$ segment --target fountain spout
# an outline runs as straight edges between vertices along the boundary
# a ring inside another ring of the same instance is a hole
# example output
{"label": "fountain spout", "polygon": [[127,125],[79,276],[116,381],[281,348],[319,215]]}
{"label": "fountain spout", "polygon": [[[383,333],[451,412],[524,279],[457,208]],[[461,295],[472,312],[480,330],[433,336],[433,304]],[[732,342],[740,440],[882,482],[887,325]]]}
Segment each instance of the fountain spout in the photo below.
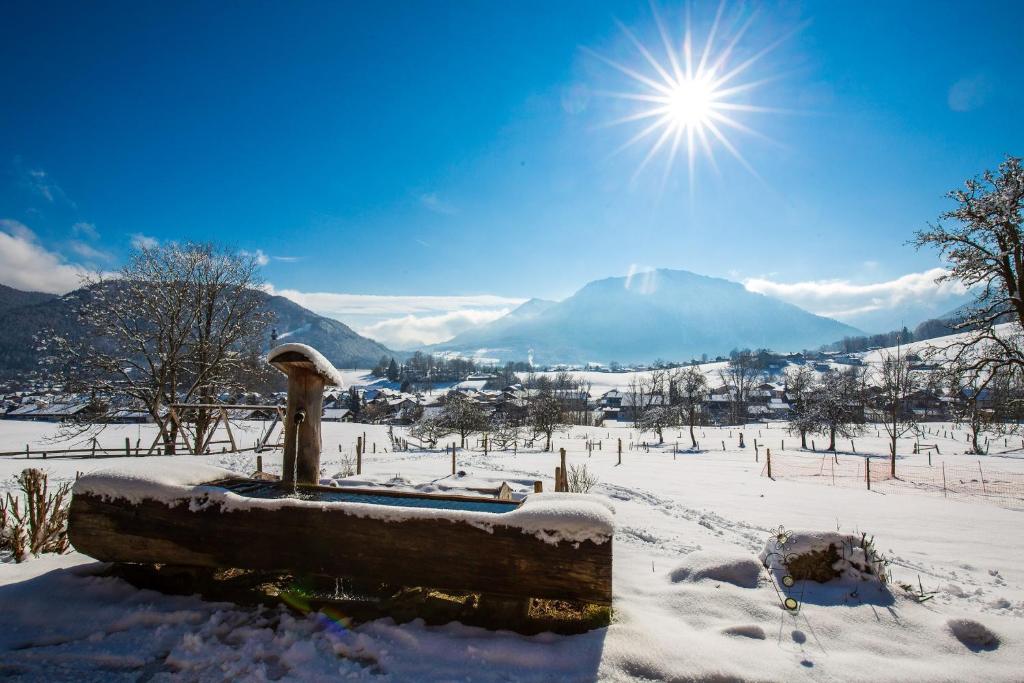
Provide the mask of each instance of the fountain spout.
{"label": "fountain spout", "polygon": [[324,386],[342,386],[340,373],[313,348],[300,344],[286,344],[273,349],[268,356],[268,362],[288,376],[288,389],[285,428],[283,468],[282,479],[285,484],[315,484],[320,481],[321,421]]}

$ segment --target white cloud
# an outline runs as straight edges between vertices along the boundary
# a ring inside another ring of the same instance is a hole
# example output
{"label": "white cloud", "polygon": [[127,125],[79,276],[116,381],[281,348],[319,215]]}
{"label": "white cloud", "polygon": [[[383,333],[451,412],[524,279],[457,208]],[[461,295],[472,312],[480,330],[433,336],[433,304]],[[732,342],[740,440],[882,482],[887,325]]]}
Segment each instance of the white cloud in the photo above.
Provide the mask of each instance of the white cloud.
{"label": "white cloud", "polygon": [[109,253],[96,248],[91,245],[79,240],[72,240],[69,244],[70,249],[83,258],[92,261],[109,261],[113,259],[113,255]]}
{"label": "white cloud", "polygon": [[442,199],[435,193],[423,193],[419,195],[419,202],[425,208],[435,213],[446,215],[453,215],[458,213],[458,208],[449,202]]}
{"label": "white cloud", "polygon": [[960,281],[946,281],[936,284],[936,279],[949,272],[942,268],[935,268],[919,273],[910,273],[889,281],[865,284],[856,284],[846,280],[824,280],[789,283],[782,283],[762,278],[751,278],[744,281],[745,287],[750,291],[778,298],[820,315],[849,320],[877,311],[896,310],[910,306],[930,306],[965,295],[968,290]]}
{"label": "white cloud", "polygon": [[66,293],[80,286],[80,279],[88,271],[80,265],[66,263],[61,256],[44,248],[36,241],[34,233],[20,222],[11,220],[0,220],[0,282],[17,289],[62,294]]}
{"label": "white cloud", "polygon": [[268,284],[266,288],[269,293],[283,296],[317,313],[349,324],[360,333],[396,348],[406,348],[444,341],[471,327],[491,321],[507,313],[510,309],[523,303],[525,299],[485,294],[445,296],[415,295],[373,295],[321,292],[303,292],[291,289],[277,289]]}
{"label": "white cloud", "polygon": [[99,239],[99,234],[94,224],[86,222],[78,222],[72,225],[72,232],[77,235],[93,240]]}
{"label": "white cloud", "polygon": [[464,331],[499,318],[508,313],[510,308],[489,310],[463,310],[434,315],[419,316],[411,315],[385,320],[358,328],[358,333],[376,340],[391,348],[406,349],[445,341]]}
{"label": "white cloud", "polygon": [[269,265],[270,259],[268,255],[260,249],[258,249],[253,252],[242,250],[238,253],[241,257],[251,257],[259,267]]}
{"label": "white cloud", "polygon": [[151,249],[158,246],[159,242],[156,238],[139,233],[135,233],[131,235],[131,246],[136,249]]}
{"label": "white cloud", "polygon": [[959,112],[968,112],[979,108],[985,105],[994,89],[992,81],[986,74],[979,74],[971,77],[962,78],[952,85],[948,94],[948,104],[951,110]]}

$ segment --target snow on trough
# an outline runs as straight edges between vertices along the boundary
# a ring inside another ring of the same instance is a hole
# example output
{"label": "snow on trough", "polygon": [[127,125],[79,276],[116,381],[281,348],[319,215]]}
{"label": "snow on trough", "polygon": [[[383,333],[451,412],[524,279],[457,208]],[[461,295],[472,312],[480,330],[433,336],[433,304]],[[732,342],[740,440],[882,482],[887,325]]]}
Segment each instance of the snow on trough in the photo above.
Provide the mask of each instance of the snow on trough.
{"label": "snow on trough", "polygon": [[441,508],[427,508],[340,501],[304,500],[300,498],[259,498],[240,495],[217,486],[202,485],[214,481],[245,476],[229,470],[205,464],[183,470],[171,462],[150,464],[135,462],[131,466],[106,469],[82,476],[75,484],[73,491],[75,495],[91,495],[108,500],[122,499],[130,503],[152,500],[170,506],[186,501],[193,510],[217,506],[222,512],[239,512],[257,508],[271,510],[287,507],[341,511],[355,517],[376,519],[388,522],[399,522],[416,519],[445,520],[464,523],[491,532],[496,525],[517,528],[550,544],[592,542],[598,544],[610,541],[615,529],[614,508],[609,502],[598,497],[579,494],[542,493],[528,496],[518,508],[503,514]]}

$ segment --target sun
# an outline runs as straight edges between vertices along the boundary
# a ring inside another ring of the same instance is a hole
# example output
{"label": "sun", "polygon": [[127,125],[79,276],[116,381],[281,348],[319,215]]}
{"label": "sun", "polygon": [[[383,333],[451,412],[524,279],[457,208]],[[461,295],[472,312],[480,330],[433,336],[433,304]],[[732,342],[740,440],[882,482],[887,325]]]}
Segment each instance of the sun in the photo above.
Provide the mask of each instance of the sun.
{"label": "sun", "polygon": [[709,82],[702,78],[690,78],[674,84],[671,88],[671,92],[664,98],[667,114],[671,118],[673,126],[686,128],[706,125],[713,107],[714,99],[714,93]]}
{"label": "sun", "polygon": [[[624,117],[611,121],[609,125],[630,124],[640,128],[619,150],[648,141],[650,147],[634,175],[635,179],[660,152],[667,152],[666,179],[677,157],[686,154],[692,191],[696,157],[701,151],[717,172],[714,149],[723,148],[752,174],[757,174],[729,137],[736,131],[765,138],[740,120],[742,114],[754,112],[782,112],[787,110],[756,105],[748,101],[751,92],[777,78],[779,74],[757,79],[751,77],[752,67],[791,35],[786,35],[740,60],[736,56],[753,19],[749,17],[743,22],[723,22],[724,1],[718,8],[712,25],[697,49],[688,15],[680,35],[673,39],[653,5],[654,18],[661,41],[661,58],[621,23],[620,27],[642,58],[639,64],[629,65],[612,60],[592,51],[587,51],[629,78],[630,90],[600,93],[636,103],[635,110]],[[727,24],[740,26],[732,35],[725,35],[722,25]]]}

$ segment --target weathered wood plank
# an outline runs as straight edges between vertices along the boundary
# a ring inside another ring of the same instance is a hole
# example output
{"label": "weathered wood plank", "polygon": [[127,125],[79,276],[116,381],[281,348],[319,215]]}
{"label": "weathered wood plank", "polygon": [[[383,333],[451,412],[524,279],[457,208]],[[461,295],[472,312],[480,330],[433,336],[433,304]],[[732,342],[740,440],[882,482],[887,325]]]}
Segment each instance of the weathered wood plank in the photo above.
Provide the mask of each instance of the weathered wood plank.
{"label": "weathered wood plank", "polygon": [[173,507],[152,500],[132,505],[124,500],[108,501],[89,495],[77,495],[72,499],[69,532],[71,542],[79,551],[103,561],[150,563],[304,572],[376,581],[401,586],[424,586],[455,590],[484,592],[512,597],[577,600],[599,604],[612,604],[612,542],[597,544],[590,542],[549,544],[514,527],[496,524],[491,532],[457,521],[416,519],[391,522],[351,515],[338,508],[315,509],[295,507],[222,512],[218,506],[192,511],[186,502]]}

